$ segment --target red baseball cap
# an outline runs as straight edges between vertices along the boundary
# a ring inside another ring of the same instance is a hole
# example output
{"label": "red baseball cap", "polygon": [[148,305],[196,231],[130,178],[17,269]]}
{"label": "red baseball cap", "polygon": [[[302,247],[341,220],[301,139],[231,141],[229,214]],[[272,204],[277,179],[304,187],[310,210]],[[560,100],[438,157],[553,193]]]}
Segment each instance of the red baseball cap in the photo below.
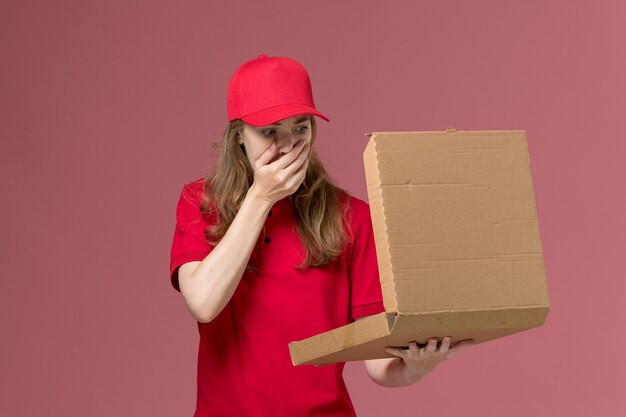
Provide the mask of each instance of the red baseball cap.
{"label": "red baseball cap", "polygon": [[315,108],[309,75],[303,65],[292,59],[284,57],[269,57],[261,53],[257,58],[247,61],[238,68],[232,76],[228,84],[227,109],[229,121],[241,118],[245,122],[251,125],[258,126],[269,125],[279,120],[300,114],[310,114],[318,116],[329,122],[329,119]]}

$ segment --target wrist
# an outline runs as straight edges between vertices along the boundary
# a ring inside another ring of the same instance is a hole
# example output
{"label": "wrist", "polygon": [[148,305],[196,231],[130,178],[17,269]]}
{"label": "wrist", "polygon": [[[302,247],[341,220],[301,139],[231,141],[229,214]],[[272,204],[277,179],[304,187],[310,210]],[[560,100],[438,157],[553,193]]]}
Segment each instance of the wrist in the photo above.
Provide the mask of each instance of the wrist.
{"label": "wrist", "polygon": [[253,184],[248,190],[246,195],[245,200],[250,200],[251,204],[260,209],[268,211],[270,210],[274,203],[270,200],[262,196],[258,191]]}
{"label": "wrist", "polygon": [[414,383],[416,382],[428,374],[431,370],[417,369],[412,369],[408,366],[402,360],[403,364],[402,373],[405,379],[410,383]]}

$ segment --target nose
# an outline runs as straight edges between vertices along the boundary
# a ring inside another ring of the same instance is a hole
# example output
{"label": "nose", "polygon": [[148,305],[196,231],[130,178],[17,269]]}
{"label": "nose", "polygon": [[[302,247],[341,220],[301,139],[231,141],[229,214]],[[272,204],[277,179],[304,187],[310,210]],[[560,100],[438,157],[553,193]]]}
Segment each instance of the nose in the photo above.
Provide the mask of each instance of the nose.
{"label": "nose", "polygon": [[290,152],[299,140],[296,134],[288,133],[279,136],[276,140],[277,145],[280,155]]}

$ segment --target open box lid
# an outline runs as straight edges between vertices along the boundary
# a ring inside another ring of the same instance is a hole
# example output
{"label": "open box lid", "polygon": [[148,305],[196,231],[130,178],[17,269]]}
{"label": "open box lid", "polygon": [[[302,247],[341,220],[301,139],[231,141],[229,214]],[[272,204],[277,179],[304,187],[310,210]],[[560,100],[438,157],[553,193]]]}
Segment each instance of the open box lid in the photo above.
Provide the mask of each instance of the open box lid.
{"label": "open box lid", "polygon": [[364,155],[365,171],[385,312],[289,345],[294,364],[316,364],[392,356],[384,351],[384,346],[405,346],[410,339],[424,342],[430,337],[452,336],[453,341],[471,337],[478,343],[542,325],[549,310],[549,303],[527,145],[524,131],[459,131],[451,128],[438,132],[376,132],[371,134]]}

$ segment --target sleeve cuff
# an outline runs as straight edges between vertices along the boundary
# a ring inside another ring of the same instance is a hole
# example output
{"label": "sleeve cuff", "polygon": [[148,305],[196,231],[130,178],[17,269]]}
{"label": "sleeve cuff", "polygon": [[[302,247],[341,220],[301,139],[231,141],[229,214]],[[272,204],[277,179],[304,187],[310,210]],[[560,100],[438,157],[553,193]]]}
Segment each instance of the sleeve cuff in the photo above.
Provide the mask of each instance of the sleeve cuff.
{"label": "sleeve cuff", "polygon": [[373,315],[381,313],[385,311],[384,305],[382,301],[371,303],[358,306],[353,306],[351,310],[351,316],[354,321],[357,318]]}
{"label": "sleeve cuff", "polygon": [[178,268],[182,265],[188,262],[195,261],[202,261],[209,254],[205,252],[188,252],[178,256],[171,261],[170,268],[170,277],[172,286],[178,291],[180,291],[178,280]]}

